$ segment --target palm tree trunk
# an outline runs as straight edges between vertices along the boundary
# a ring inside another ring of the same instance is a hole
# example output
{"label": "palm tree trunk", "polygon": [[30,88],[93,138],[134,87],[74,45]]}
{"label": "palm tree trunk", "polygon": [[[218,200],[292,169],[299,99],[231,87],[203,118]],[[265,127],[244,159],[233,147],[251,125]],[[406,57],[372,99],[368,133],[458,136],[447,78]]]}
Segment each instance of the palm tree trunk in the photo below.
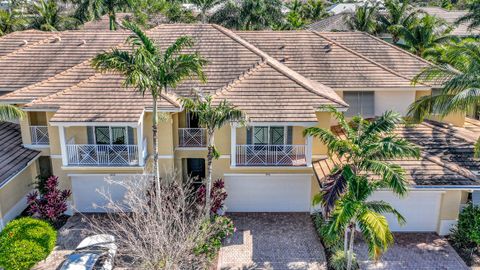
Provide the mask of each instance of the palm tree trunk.
{"label": "palm tree trunk", "polygon": [[154,178],[154,182],[156,186],[157,190],[157,195],[161,194],[160,193],[160,178],[158,162],[159,157],[158,154],[158,112],[157,98],[153,98],[153,114],[152,122],[153,144],[153,162]]}
{"label": "palm tree trunk", "polygon": [[116,30],[116,15],[114,11],[110,11],[109,14],[109,27],[110,31],[112,31]]}
{"label": "palm tree trunk", "polygon": [[351,270],[352,266],[353,254],[353,249],[354,237],[355,227],[355,223],[354,223],[350,225],[351,229],[350,240],[348,254],[347,266],[347,270]]}
{"label": "palm tree trunk", "polygon": [[214,148],[214,133],[210,131],[208,133],[208,146],[207,163],[207,167],[206,188],[206,209],[208,217],[210,215],[211,203],[211,195],[212,175],[213,160],[214,152],[213,154]]}
{"label": "palm tree trunk", "polygon": [[346,256],[348,249],[348,236],[349,226],[346,226],[344,234],[344,253]]}
{"label": "palm tree trunk", "polygon": [[206,10],[203,10],[202,8],[201,15],[201,20],[202,24],[205,24],[206,22]]}

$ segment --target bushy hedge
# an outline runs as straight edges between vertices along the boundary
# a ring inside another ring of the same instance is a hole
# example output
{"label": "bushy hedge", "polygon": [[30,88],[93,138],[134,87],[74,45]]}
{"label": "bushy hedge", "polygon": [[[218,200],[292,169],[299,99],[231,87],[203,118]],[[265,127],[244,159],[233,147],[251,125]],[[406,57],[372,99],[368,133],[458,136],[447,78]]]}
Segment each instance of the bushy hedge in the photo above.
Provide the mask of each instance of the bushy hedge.
{"label": "bushy hedge", "polygon": [[476,252],[480,252],[480,207],[469,204],[460,213],[457,225],[451,230],[450,240],[453,246],[458,249],[463,253],[467,255]]}
{"label": "bushy hedge", "polygon": [[20,270],[29,269],[32,267],[38,262],[46,258],[52,251],[56,243],[56,232],[53,227],[44,221],[32,218],[26,217],[14,220],[7,224],[0,234],[0,269],[3,268],[6,270]]}
{"label": "bushy hedge", "polygon": [[206,242],[202,243],[195,249],[195,253],[204,255],[210,259],[214,259],[217,255],[218,252],[222,245],[222,240],[228,236],[234,233],[234,226],[233,221],[229,218],[225,216],[214,216],[210,224],[205,225],[208,227],[208,231],[213,233]]}

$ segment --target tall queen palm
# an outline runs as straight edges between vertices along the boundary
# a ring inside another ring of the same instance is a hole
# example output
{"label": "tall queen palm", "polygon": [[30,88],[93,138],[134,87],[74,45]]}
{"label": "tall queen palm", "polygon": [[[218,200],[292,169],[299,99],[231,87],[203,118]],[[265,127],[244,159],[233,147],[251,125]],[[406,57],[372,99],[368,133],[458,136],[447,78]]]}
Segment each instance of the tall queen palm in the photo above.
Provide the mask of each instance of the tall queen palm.
{"label": "tall queen palm", "polygon": [[[159,182],[158,151],[158,103],[161,98],[161,93],[169,88],[174,88],[185,79],[197,77],[204,83],[205,79],[203,68],[207,61],[197,53],[181,53],[185,49],[193,46],[193,40],[189,37],[183,36],[179,38],[172,44],[164,50],[157,46],[152,39],[147,36],[136,24],[125,21],[122,26],[132,31],[132,35],[127,39],[127,43],[131,46],[132,50],[122,50],[114,48],[112,51],[99,54],[93,59],[92,63],[93,67],[102,72],[110,71],[125,76],[123,83],[125,87],[132,87],[143,95],[147,94],[152,97],[153,107],[152,129],[153,133],[153,145],[154,153],[153,158],[154,180]],[[157,183],[158,188],[161,186]]]}
{"label": "tall queen palm", "polygon": [[83,22],[88,21],[94,19],[98,20],[102,15],[107,14],[109,18],[109,30],[116,30],[117,26],[116,15],[117,10],[124,10],[132,7],[132,0],[77,0],[78,4],[78,8],[75,12],[75,17]]}
{"label": "tall queen palm", "polygon": [[206,199],[205,197],[207,213],[210,214],[210,199],[212,179],[212,163],[214,158],[218,158],[220,155],[215,147],[214,138],[215,131],[219,129],[230,122],[238,122],[243,123],[245,119],[244,113],[226,100],[221,101],[218,105],[214,105],[212,96],[203,97],[198,95],[194,98],[182,98],[180,99],[183,106],[186,110],[190,112],[198,118],[199,125],[207,129],[207,139],[208,141],[207,146],[208,150],[207,157],[207,163],[206,192]]}

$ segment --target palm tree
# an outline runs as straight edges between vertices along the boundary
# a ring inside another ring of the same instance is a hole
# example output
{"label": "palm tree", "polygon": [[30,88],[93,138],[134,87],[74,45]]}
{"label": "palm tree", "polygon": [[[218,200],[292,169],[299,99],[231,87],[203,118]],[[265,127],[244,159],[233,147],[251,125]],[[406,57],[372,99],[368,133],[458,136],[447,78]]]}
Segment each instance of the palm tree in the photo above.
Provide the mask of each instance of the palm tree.
{"label": "palm tree", "polygon": [[10,121],[21,118],[25,117],[25,112],[18,108],[18,107],[11,105],[4,104],[0,104],[0,121]]}
{"label": "palm tree", "polygon": [[62,16],[61,11],[57,4],[55,0],[41,0],[34,5],[34,9],[33,28],[38,29],[44,31],[57,31],[75,28],[79,22],[75,19],[70,17]]}
{"label": "palm tree", "polygon": [[[120,50],[115,48],[110,52],[101,53],[92,60],[92,64],[95,69],[105,72],[110,71],[126,76],[123,82],[125,87],[132,87],[143,95],[146,94],[152,96],[153,106],[152,129],[153,133],[153,145],[154,153],[153,158],[154,180],[159,181],[158,154],[158,107],[157,105],[160,100],[162,91],[166,91],[168,87],[174,88],[185,79],[196,76],[203,82],[205,78],[202,68],[206,64],[206,60],[197,53],[182,53],[182,50],[193,47],[193,40],[189,37],[184,36],[177,39],[176,41],[163,51],[156,45],[154,41],[145,34],[136,24],[125,21],[122,26],[131,31],[132,35],[127,39],[127,43],[131,46],[132,50]],[[159,182],[156,183],[157,188],[159,188]]]}
{"label": "palm tree", "polygon": [[[389,188],[398,195],[402,196],[407,193],[405,170],[398,165],[388,161],[403,158],[419,158],[419,149],[404,139],[396,136],[394,131],[398,124],[402,123],[402,118],[398,113],[388,112],[373,120],[366,120],[359,116],[354,116],[351,121],[347,122],[343,114],[331,107],[326,107],[337,119],[345,139],[329,130],[316,127],[307,128],[304,132],[305,136],[311,136],[319,138],[329,148],[329,155],[337,165],[326,179],[326,183],[321,192],[314,197],[313,203],[322,205],[324,213],[329,220],[327,236],[335,238],[339,233],[344,232],[344,254],[348,255],[347,269],[351,269],[355,228],[357,223],[369,247],[369,251],[372,257],[376,258],[394,241],[386,220],[382,214],[389,213],[396,215],[400,223],[404,222],[403,217],[389,205],[382,201],[365,202],[372,193],[379,188]],[[350,240],[348,240],[348,231],[350,231]]]}
{"label": "palm tree", "polygon": [[393,43],[397,44],[399,40],[400,30],[404,27],[408,27],[415,18],[416,12],[412,11],[412,7],[409,3],[409,0],[401,0],[403,1],[395,0],[386,0],[385,3],[385,9],[386,13],[380,14],[379,19],[382,30],[391,34]]}
{"label": "palm tree", "polygon": [[402,27],[399,32],[401,37],[405,40],[405,45],[401,44],[396,44],[406,49],[419,56],[423,55],[424,51],[437,45],[450,40],[455,40],[456,38],[448,35],[453,28],[447,26],[446,22],[434,16],[426,14],[419,18],[415,19],[407,26]]}
{"label": "palm tree", "polygon": [[[386,218],[383,214],[393,214],[401,225],[405,224],[405,219],[400,213],[387,203],[383,201],[366,201],[377,189],[381,187],[378,183],[372,184],[366,176],[361,176],[357,175],[352,171],[346,171],[349,176],[348,185],[348,189],[344,196],[336,203],[332,216],[327,224],[326,232],[329,237],[337,237],[339,232],[343,232],[344,236],[344,253],[347,257],[347,269],[352,269],[353,248],[356,228],[359,228],[368,246],[370,257],[376,260],[389,246],[393,244],[393,236]],[[350,237],[347,236],[350,231]]]}
{"label": "palm tree", "polygon": [[[433,113],[440,115],[442,117],[454,112],[465,112],[474,106],[480,106],[480,42],[469,40],[458,43],[450,43],[443,52],[440,52],[439,63],[438,65],[428,67],[415,77],[415,82],[427,82],[442,85],[441,94],[435,95],[425,96],[415,101],[409,108],[409,115],[419,121],[423,120],[425,117]],[[476,157],[480,157],[480,137],[477,143]]]}
{"label": "palm tree", "polygon": [[93,19],[97,20],[101,18],[102,15],[108,14],[109,20],[109,29],[113,31],[117,29],[116,12],[119,10],[124,10],[132,7],[131,0],[78,0],[78,7],[74,14],[76,18],[83,22],[89,21]]}
{"label": "palm tree", "polygon": [[199,125],[207,129],[207,139],[208,141],[207,146],[208,150],[207,159],[206,195],[206,207],[208,214],[210,211],[210,198],[212,178],[212,163],[214,158],[217,159],[220,155],[215,147],[214,138],[215,131],[219,129],[230,122],[243,122],[245,118],[243,112],[225,100],[222,101],[217,105],[212,104],[212,96],[201,97],[199,94],[194,98],[180,98],[182,104],[186,111],[190,112],[198,118]]}
{"label": "palm tree", "polygon": [[480,27],[480,1],[471,1],[467,3],[467,5],[468,13],[461,17],[456,21],[456,24],[467,23],[468,23],[468,29],[471,30]]}
{"label": "palm tree", "polygon": [[194,5],[200,10],[201,20],[202,23],[206,23],[207,21],[207,12],[222,2],[221,0],[189,0],[190,3]]}
{"label": "palm tree", "polygon": [[378,28],[377,20],[378,12],[378,4],[372,4],[367,1],[364,5],[357,8],[354,14],[353,14],[347,18],[347,23],[352,30],[361,31],[373,34],[377,32]]}
{"label": "palm tree", "polygon": [[300,10],[303,19],[307,20],[311,22],[322,19],[328,15],[325,8],[323,0],[306,0],[308,1],[304,2]]}
{"label": "palm tree", "polygon": [[224,4],[212,17],[210,22],[220,24],[226,27],[244,30],[254,30],[271,29],[281,24],[283,19],[283,15],[281,10],[282,6],[282,2],[279,0],[244,0],[239,4],[234,1],[230,1]]}
{"label": "palm tree", "polygon": [[25,17],[15,11],[1,10],[0,8],[0,36],[17,31],[25,29],[28,25],[28,22]]}
{"label": "palm tree", "polygon": [[419,157],[419,149],[404,139],[396,137],[393,132],[397,125],[403,121],[399,114],[392,112],[387,112],[378,118],[371,121],[366,120],[359,116],[353,117],[350,123],[346,122],[344,115],[332,107],[327,108],[337,119],[346,138],[342,139],[330,130],[314,127],[307,128],[304,132],[304,136],[312,136],[320,139],[329,148],[329,154],[332,158],[340,160],[340,164],[334,168],[328,177],[322,192],[315,196],[315,202],[322,204],[326,216],[328,216],[338,200],[347,189],[352,173],[355,177],[363,175],[379,175],[379,180],[370,180],[372,184],[390,188],[398,195],[403,195],[407,194],[405,171],[398,165],[387,161],[402,158]]}

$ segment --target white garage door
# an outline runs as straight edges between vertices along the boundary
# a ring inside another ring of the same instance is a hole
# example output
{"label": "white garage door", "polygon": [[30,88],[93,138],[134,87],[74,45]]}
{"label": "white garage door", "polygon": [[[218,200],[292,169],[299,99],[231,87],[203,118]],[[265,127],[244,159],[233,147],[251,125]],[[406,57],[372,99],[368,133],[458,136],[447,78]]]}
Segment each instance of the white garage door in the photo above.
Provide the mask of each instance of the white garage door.
{"label": "white garage door", "polygon": [[225,177],[225,183],[228,196],[226,200],[227,212],[310,212],[311,198],[310,192],[311,188],[311,175],[298,175],[293,174],[287,175],[263,175],[254,174],[250,175],[229,175]]}
{"label": "white garage door", "polygon": [[438,191],[410,191],[407,197],[403,198],[399,198],[389,191],[379,191],[374,193],[370,200],[382,200],[388,202],[404,216],[407,222],[404,226],[400,226],[395,218],[391,215],[387,215],[388,222],[392,231],[430,232],[437,231],[437,226],[439,219],[440,208],[442,192]]}
{"label": "white garage door", "polygon": [[116,175],[112,176],[107,174],[101,175],[100,173],[95,175],[71,175],[72,187],[72,192],[74,207],[74,211],[87,212],[105,212],[106,208],[101,208],[106,205],[107,201],[101,193],[106,193],[111,194],[112,199],[119,202],[123,201],[125,190],[121,185],[109,183],[109,181],[115,181],[127,179],[134,175]]}

